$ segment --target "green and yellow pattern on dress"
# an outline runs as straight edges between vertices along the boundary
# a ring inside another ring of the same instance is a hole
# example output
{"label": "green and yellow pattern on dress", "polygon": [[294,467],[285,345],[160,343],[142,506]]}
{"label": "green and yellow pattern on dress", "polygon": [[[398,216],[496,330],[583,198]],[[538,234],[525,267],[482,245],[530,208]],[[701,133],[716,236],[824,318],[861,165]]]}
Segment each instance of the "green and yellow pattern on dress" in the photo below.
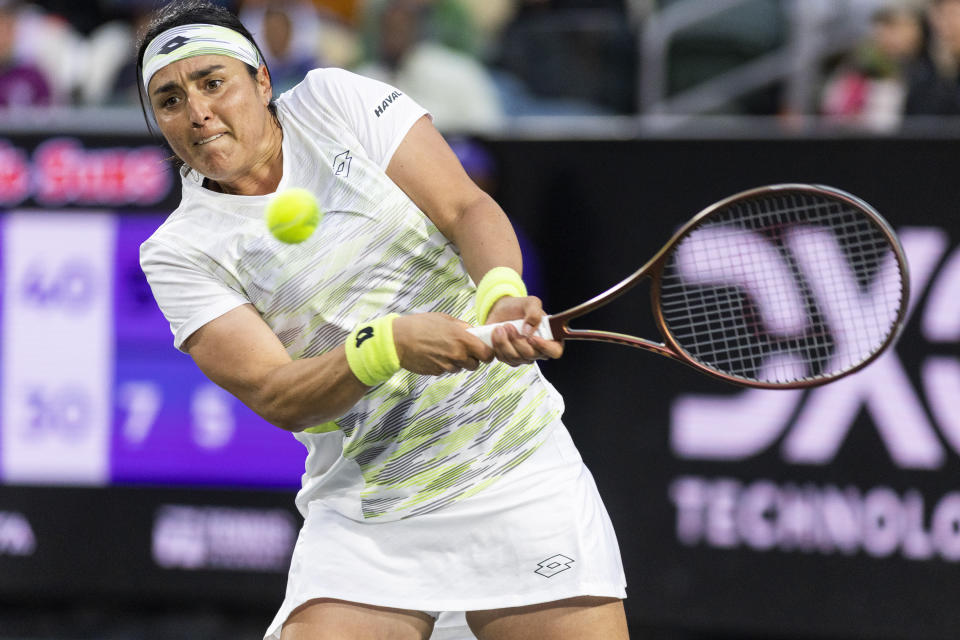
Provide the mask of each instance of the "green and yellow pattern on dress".
{"label": "green and yellow pattern on dress", "polygon": [[[398,519],[434,510],[481,491],[531,455],[544,440],[546,427],[558,419],[562,407],[533,366],[513,368],[498,362],[469,371],[432,378],[402,371],[371,390],[344,416],[297,436],[306,443],[337,428],[343,433],[342,456],[356,464],[364,485],[359,490],[362,518]],[[281,245],[268,237],[247,242],[236,279],[293,358],[314,357],[339,346],[357,323],[392,313],[442,312],[474,324],[474,289],[455,248],[402,192],[391,192],[378,201],[359,202],[356,208],[328,208],[315,234],[301,245]],[[350,198],[372,198],[371,192],[350,191]]]}

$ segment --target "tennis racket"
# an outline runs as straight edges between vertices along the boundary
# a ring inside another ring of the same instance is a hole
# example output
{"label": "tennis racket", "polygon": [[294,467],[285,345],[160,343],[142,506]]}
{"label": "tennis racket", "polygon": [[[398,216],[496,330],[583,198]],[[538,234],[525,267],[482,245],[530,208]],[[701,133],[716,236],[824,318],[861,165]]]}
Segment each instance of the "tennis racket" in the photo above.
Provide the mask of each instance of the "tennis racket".
{"label": "tennis racket", "polygon": [[[778,184],[741,192],[711,205],[691,219],[639,270],[603,293],[575,307],[546,318],[535,333],[547,339],[600,341],[640,348],[667,356],[728,382],[759,388],[802,388],[826,383],[859,370],[876,358],[896,339],[904,320],[909,296],[907,262],[893,228],[867,203],[844,191],[820,185]],[[570,321],[607,304],[648,278],[654,318],[663,343],[614,332],[570,328]],[[489,345],[494,324],[469,329]],[[523,320],[511,322],[519,329]]]}

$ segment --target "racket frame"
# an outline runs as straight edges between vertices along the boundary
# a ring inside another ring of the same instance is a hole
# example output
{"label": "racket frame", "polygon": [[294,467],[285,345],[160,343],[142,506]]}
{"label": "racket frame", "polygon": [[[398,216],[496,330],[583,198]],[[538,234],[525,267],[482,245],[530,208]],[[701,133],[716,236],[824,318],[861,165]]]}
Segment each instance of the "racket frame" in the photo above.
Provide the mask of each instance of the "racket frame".
{"label": "racket frame", "polygon": [[[676,360],[714,377],[736,385],[770,389],[802,389],[820,385],[854,373],[872,362],[897,340],[902,330],[910,296],[909,275],[905,254],[893,228],[871,205],[851,194],[829,186],[797,183],[783,183],[749,189],[727,197],[707,207],[688,221],[665,243],[661,249],[640,268],[622,281],[581,304],[549,317],[549,323],[554,339],[562,341],[568,339],[587,340],[619,344],[647,350]],[[883,233],[895,255],[902,278],[902,290],[901,301],[894,327],[880,347],[860,363],[839,373],[826,376],[813,376],[789,382],[773,383],[729,375],[698,362],[683,349],[668,329],[660,304],[661,278],[667,258],[674,247],[716,211],[736,201],[779,192],[805,192],[813,194],[827,194],[848,204],[865,213]],[[613,301],[646,279],[651,279],[650,298],[655,323],[664,342],[660,343],[647,339],[610,331],[573,329],[568,326],[571,321]]]}

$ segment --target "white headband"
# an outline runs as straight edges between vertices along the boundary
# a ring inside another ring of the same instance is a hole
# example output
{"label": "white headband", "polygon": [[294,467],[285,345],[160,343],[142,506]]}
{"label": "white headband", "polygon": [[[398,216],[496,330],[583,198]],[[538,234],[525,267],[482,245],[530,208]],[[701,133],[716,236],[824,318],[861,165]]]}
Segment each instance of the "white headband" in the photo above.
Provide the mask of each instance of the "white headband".
{"label": "white headband", "polygon": [[208,24],[189,24],[171,28],[156,36],[146,48],[143,59],[143,86],[146,91],[154,74],[169,64],[191,57],[202,55],[223,55],[235,58],[258,70],[262,61],[254,44],[241,34],[226,27]]}

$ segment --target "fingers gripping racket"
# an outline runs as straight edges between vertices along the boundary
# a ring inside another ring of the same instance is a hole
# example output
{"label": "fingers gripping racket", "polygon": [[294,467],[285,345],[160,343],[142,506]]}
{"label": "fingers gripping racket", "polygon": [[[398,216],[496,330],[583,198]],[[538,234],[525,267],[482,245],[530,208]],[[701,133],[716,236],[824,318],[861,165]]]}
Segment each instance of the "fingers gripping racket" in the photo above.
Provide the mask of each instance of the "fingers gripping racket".
{"label": "fingers gripping racket", "polygon": [[[902,326],[909,296],[907,264],[900,244],[890,225],[867,203],[838,189],[818,185],[784,184],[751,189],[717,202],[690,219],[643,267],[605,292],[577,306],[544,319],[536,335],[555,340],[592,340],[626,345],[660,353],[729,382],[760,388],[801,388],[826,383],[864,367],[893,342]],[[645,279],[649,279],[653,312],[663,343],[614,332],[569,328],[570,321],[611,302]],[[488,344],[495,325],[470,328]]]}

